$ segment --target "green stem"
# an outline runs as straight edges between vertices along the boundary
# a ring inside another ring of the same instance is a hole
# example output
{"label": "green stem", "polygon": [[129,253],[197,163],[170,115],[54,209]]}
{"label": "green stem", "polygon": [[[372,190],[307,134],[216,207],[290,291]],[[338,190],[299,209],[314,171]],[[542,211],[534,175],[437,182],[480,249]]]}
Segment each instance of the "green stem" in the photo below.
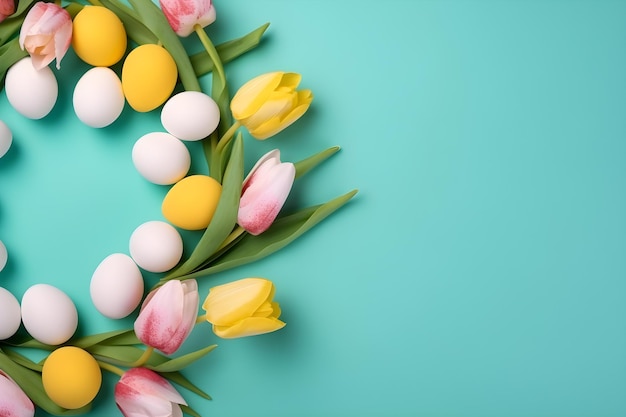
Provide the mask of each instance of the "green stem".
{"label": "green stem", "polygon": [[219,154],[230,141],[234,136],[235,132],[241,127],[241,123],[239,121],[235,121],[233,124],[224,134],[219,140],[216,149],[217,153]]}
{"label": "green stem", "polygon": [[200,324],[201,323],[206,322],[206,314],[205,314],[198,316],[196,320],[196,324]]}
{"label": "green stem", "polygon": [[245,229],[238,225],[237,224],[237,228],[231,232],[231,233],[222,243],[216,250],[215,253],[219,252],[230,244],[242,234],[245,232]]}
{"label": "green stem", "polygon": [[97,361],[97,362],[101,369],[108,371],[119,376],[124,376],[122,375],[126,372],[120,368],[108,363],[101,361]]}
{"label": "green stem", "polygon": [[129,364],[128,367],[132,368],[137,367],[139,367],[143,365],[148,361],[154,350],[154,348],[150,346],[147,346],[147,347],[143,354],[134,362]]}
{"label": "green stem", "polygon": [[218,75],[222,81],[224,86],[226,86],[226,78],[222,63],[220,58],[215,47],[206,33],[203,27],[198,24],[194,25],[194,29],[212,61],[215,69]]}

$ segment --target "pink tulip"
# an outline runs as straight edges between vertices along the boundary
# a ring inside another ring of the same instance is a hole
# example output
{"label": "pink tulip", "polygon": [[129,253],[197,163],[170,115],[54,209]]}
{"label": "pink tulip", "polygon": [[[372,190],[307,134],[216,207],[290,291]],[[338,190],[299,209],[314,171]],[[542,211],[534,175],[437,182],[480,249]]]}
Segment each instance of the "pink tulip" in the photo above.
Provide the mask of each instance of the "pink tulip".
{"label": "pink tulip", "polygon": [[34,416],[35,409],[33,404],[31,401],[17,384],[4,372],[0,370],[0,415],[10,417],[30,417]]}
{"label": "pink tulip", "polygon": [[114,395],[117,406],[125,417],[135,416],[158,417],[177,417],[183,415],[179,404],[188,405],[180,394],[169,382],[154,371],[144,368],[134,368],[125,372],[124,374],[115,386]]}
{"label": "pink tulip", "polygon": [[211,0],[159,0],[161,8],[172,29],[181,37],[186,37],[195,31],[195,26],[205,27],[212,23],[216,20],[216,12]]}
{"label": "pink tulip", "polygon": [[188,336],[193,328],[197,317],[199,298],[197,282],[193,280],[172,280],[149,293],[142,305],[140,312],[134,324],[134,329],[137,336],[145,345],[153,347],[168,355],[175,352],[182,344]]}
{"label": "pink tulip", "polygon": [[68,12],[60,6],[54,3],[37,2],[30,10],[26,16],[21,29],[19,39],[20,47],[28,52],[32,58],[33,66],[38,70],[46,66],[56,58],[56,68],[60,69],[60,62],[70,46],[72,35],[72,19]]}
{"label": "pink tulip", "polygon": [[267,230],[276,218],[288,196],[295,178],[295,166],[291,163],[280,163],[280,150],[273,150],[262,157],[256,164],[245,179],[243,183],[238,215],[238,224],[251,234],[257,235]]}
{"label": "pink tulip", "polygon": [[15,12],[15,1],[13,0],[0,0],[0,23]]}

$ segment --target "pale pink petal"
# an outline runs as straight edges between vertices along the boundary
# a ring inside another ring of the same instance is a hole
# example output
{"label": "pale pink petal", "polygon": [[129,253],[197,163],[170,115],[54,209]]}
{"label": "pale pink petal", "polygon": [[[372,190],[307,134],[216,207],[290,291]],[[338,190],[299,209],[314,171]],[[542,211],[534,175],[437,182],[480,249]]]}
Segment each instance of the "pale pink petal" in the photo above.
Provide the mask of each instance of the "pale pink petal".
{"label": "pale pink petal", "polygon": [[33,417],[35,411],[33,403],[16,383],[7,374],[0,370],[0,416],[13,417]]}
{"label": "pale pink petal", "polygon": [[46,66],[56,58],[57,62],[57,68],[59,68],[61,60],[69,48],[72,34],[72,21],[68,12],[64,9],[54,3],[47,3],[39,2],[34,5],[28,13],[22,25],[19,37],[19,44],[22,49],[26,49],[33,59],[32,61],[35,68],[40,69]]}
{"label": "pale pink petal", "polygon": [[214,22],[216,18],[216,13],[211,0],[160,0],[160,5],[163,12],[171,27],[179,36],[186,37],[193,33],[195,24],[204,27]]}
{"label": "pale pink petal", "polygon": [[13,0],[0,0],[0,16],[8,17],[8,16],[12,15],[15,11],[15,1]]}
{"label": "pale pink petal", "polygon": [[159,375],[155,372],[144,368],[134,368],[127,371],[116,385],[114,394],[116,403],[124,416],[128,417],[141,416],[179,416],[180,408],[178,404],[186,404],[185,400],[167,380]]}

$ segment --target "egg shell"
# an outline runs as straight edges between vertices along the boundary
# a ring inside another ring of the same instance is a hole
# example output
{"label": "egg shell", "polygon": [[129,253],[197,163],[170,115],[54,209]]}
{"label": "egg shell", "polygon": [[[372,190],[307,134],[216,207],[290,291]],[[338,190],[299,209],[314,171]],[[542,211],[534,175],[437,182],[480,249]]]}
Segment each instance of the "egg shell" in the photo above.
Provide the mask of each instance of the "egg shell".
{"label": "egg shell", "polygon": [[159,221],[149,221],[141,225],[132,233],[129,244],[130,252],[131,256],[138,266],[148,271],[157,273],[167,271],[171,269],[180,261],[183,251],[183,244],[181,236],[173,226],[165,222]]}
{"label": "egg shell", "polygon": [[26,290],[22,298],[21,305],[22,322],[28,333],[35,339],[44,344],[57,345],[64,343],[72,337],[76,330],[78,323],[78,316],[76,308],[70,297],[61,290],[51,285],[45,284],[35,284]]}
{"label": "egg shell", "polygon": [[0,158],[5,155],[8,151],[12,143],[13,138],[12,133],[9,127],[4,122],[0,120]]}
{"label": "egg shell", "polygon": [[162,205],[162,212],[166,220],[178,227],[188,230],[200,230],[206,228],[209,224],[214,214],[221,195],[222,187],[216,180],[208,176],[202,175],[191,175],[178,182],[169,190],[164,199]]}
{"label": "egg shell", "polygon": [[16,333],[20,326],[21,320],[20,304],[14,295],[4,288],[0,287],[0,340],[8,339]]}
{"label": "egg shell", "polygon": [[178,75],[176,63],[167,50],[161,46],[152,44],[144,44],[135,48],[127,55],[122,68],[122,84],[125,97],[131,107],[138,112],[148,112],[163,104],[170,96],[174,89]]}
{"label": "egg shell", "polygon": [[153,132],[145,135],[138,139],[132,150],[132,158],[134,166],[141,175],[150,182],[161,185],[167,185],[175,183],[184,177],[190,169],[191,163],[191,157],[188,149],[180,140],[169,134],[164,132]]}
{"label": "egg shell", "polygon": [[90,293],[93,304],[100,313],[109,318],[119,319],[127,316],[137,308],[143,296],[144,284],[141,272],[133,260],[127,255],[120,253],[108,255],[98,266],[92,276],[90,284]]}
{"label": "egg shell", "polygon": [[75,113],[80,120],[87,125],[96,128],[101,128],[109,125],[115,121],[119,117],[123,110],[125,101],[120,79],[114,71],[106,67],[96,67],[89,70],[80,78],[75,87],[73,95],[73,105]]}
{"label": "egg shell", "polygon": [[8,101],[17,112],[30,119],[40,119],[46,116],[53,108],[56,102],[58,95],[58,83],[51,69],[47,67],[37,70],[33,67],[31,57],[26,57],[15,63],[7,72],[5,80],[5,90]]}
{"label": "egg shell", "polygon": [[124,55],[127,45],[127,36],[123,24],[116,14],[104,6],[85,5],[73,19],[72,38],[72,46],[77,56],[85,62],[93,66],[108,67],[118,62]]}
{"label": "egg shell", "polygon": [[0,241],[0,271],[2,271],[6,265],[8,260],[8,253],[6,247],[2,241]]}
{"label": "egg shell", "polygon": [[218,105],[211,97],[204,93],[193,91],[185,91],[172,96],[165,104],[161,112],[161,121],[164,128],[171,134],[181,140],[194,141],[200,140],[210,135],[218,126],[220,119],[220,113]]}

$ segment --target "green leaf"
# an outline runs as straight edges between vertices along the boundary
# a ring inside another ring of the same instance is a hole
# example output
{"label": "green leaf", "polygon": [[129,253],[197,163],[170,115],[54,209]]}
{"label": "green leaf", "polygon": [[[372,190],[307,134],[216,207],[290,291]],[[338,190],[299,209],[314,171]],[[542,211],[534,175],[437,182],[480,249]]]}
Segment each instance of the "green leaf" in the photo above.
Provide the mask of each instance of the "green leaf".
{"label": "green leaf", "polygon": [[39,407],[51,415],[64,416],[83,414],[90,410],[91,404],[79,409],[71,410],[67,410],[55,404],[46,394],[42,384],[41,374],[18,364],[11,359],[4,351],[0,350],[0,368],[9,375],[21,388],[28,397]]}
{"label": "green leaf", "polygon": [[189,416],[196,417],[201,417],[201,415],[193,409],[190,407],[186,405],[180,405],[180,407],[184,414],[191,415]]}
{"label": "green leaf", "polygon": [[11,17],[4,20],[0,25],[0,45],[4,45],[6,41],[16,35],[19,30],[21,26],[23,21],[23,17],[19,16],[14,16],[16,17]]}
{"label": "green leaf", "polygon": [[235,226],[237,219],[237,215],[243,180],[243,142],[241,138],[237,138],[234,143],[230,159],[225,172],[222,192],[214,215],[209,225],[192,253],[188,259],[171,273],[162,279],[161,282],[176,278],[189,273],[199,266],[214,253],[229,235]]}
{"label": "green leaf", "polygon": [[198,278],[226,270],[261,259],[284,247],[303,234],[345,204],[356,194],[358,190],[354,190],[324,204],[307,208],[288,216],[277,219],[269,229],[258,236],[246,235],[229,251],[208,267],[180,278],[181,279]]}
{"label": "green leaf", "polygon": [[143,24],[155,34],[171,55],[177,65],[180,79],[185,89],[189,91],[201,91],[200,85],[190,61],[188,55],[179,38],[170,26],[167,20],[159,7],[150,0],[129,0],[129,2],[137,12]]}
{"label": "green leaf", "polygon": [[[83,337],[76,340],[72,341],[72,345],[85,349],[94,345],[101,344],[104,342],[108,342],[105,344],[110,344],[109,341],[117,337],[122,337],[130,335],[134,336],[134,329],[128,329],[126,330],[118,330],[92,335]],[[140,342],[138,341],[135,343],[128,343],[131,344],[136,344]]]}
{"label": "green leaf", "polygon": [[179,371],[194,362],[203,357],[209,353],[218,346],[214,344],[190,353],[185,355],[180,356],[176,358],[171,359],[163,363],[156,366],[149,366],[149,368],[157,372],[172,372]]}
{"label": "green leaf", "polygon": [[18,0],[20,1],[16,1],[17,5],[17,7],[16,11],[11,17],[15,16],[19,16],[23,14],[23,13],[31,8],[31,6],[39,0]]}
{"label": "green leaf", "polygon": [[43,365],[34,362],[28,358],[16,352],[5,348],[4,353],[9,357],[15,362],[20,365],[24,367],[40,373],[42,371]]}
{"label": "green leaf", "polygon": [[327,159],[336,153],[340,150],[340,146],[334,146],[305,159],[295,163],[296,173],[295,177],[298,178],[304,175]]}
{"label": "green leaf", "polygon": [[[109,363],[120,366],[127,366],[141,357],[145,350],[135,346],[118,346],[94,345],[87,348],[86,350],[96,357],[102,358]],[[157,366],[171,359],[157,352],[153,352],[146,364],[146,366]]]}
{"label": "green leaf", "polygon": [[22,51],[19,46],[17,38],[6,43],[0,47],[0,80],[3,82],[5,75],[9,68],[18,61],[28,55],[27,51]]}
{"label": "green leaf", "polygon": [[159,40],[157,36],[144,25],[135,11],[119,1],[111,0],[99,0],[103,5],[115,13],[119,17],[123,24],[129,38],[136,42],[138,44],[157,44]]}
{"label": "green leaf", "polygon": [[205,399],[209,400],[213,399],[209,395],[194,384],[190,381],[180,372],[162,372],[159,374],[172,382],[177,384],[183,387]]}
{"label": "green leaf", "polygon": [[[231,61],[259,45],[262,36],[270,24],[266,23],[253,31],[242,37],[228,41],[216,46],[216,49],[223,64]],[[190,59],[196,75],[200,76],[204,75],[213,70],[214,66],[206,51],[202,51],[192,55]]]}

